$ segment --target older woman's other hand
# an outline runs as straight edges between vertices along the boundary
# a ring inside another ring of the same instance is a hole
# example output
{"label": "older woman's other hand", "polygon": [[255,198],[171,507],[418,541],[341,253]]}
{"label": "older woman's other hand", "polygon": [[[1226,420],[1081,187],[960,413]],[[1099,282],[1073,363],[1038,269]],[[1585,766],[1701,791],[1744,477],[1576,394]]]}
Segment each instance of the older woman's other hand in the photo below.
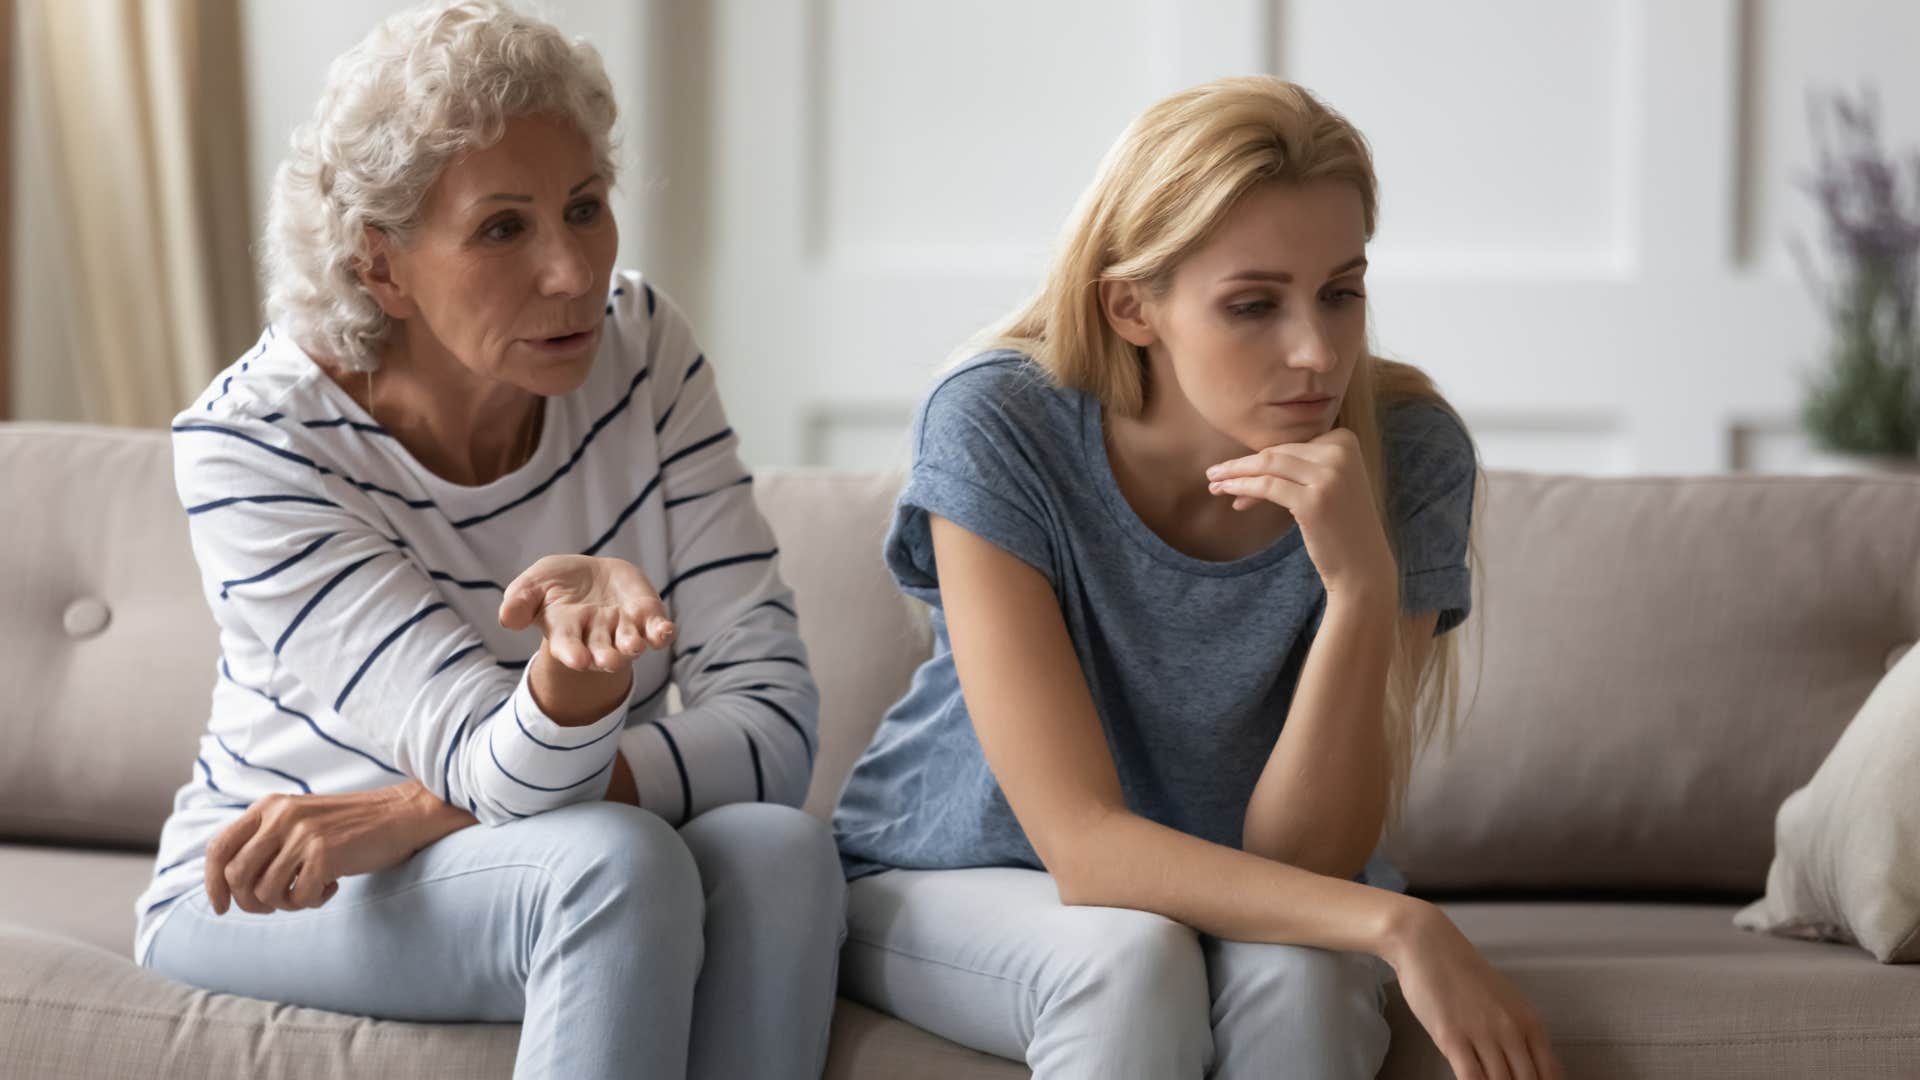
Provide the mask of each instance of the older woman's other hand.
{"label": "older woman's other hand", "polygon": [[468,812],[448,806],[416,781],[350,794],[274,795],[259,800],[210,842],[205,855],[205,886],[215,914],[224,914],[232,903],[253,914],[318,908],[335,895],[340,878],[377,871],[397,864],[451,832],[477,822]]}
{"label": "older woman's other hand", "polygon": [[675,628],[655,587],[639,569],[625,560],[575,555],[553,555],[538,560],[508,586],[498,615],[501,625],[514,631],[537,623],[546,639],[548,652],[565,666],[580,671],[617,672],[649,648],[665,648],[674,638]]}

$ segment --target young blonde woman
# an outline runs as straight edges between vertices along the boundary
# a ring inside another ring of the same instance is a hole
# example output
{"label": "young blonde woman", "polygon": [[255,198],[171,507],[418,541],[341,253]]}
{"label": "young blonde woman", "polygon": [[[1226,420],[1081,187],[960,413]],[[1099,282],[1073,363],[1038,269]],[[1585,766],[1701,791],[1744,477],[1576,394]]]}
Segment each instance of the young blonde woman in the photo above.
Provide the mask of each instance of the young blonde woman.
{"label": "young blonde woman", "polygon": [[884,548],[900,588],[931,605],[936,648],[849,777],[834,823],[851,884],[844,992],[963,1044],[1028,1062],[1037,1078],[1373,1077],[1388,1050],[1384,983],[1392,979],[1460,1077],[1555,1078],[1559,1070],[1536,1016],[1435,905],[1411,898],[1374,847],[1399,807],[1414,752],[1452,710],[1453,630],[1469,612],[1468,534],[1477,463],[1467,432],[1424,375],[1368,354],[1364,250],[1375,225],[1376,183],[1366,142],[1346,120],[1302,89],[1267,77],[1200,85],[1153,106],[1121,138],[1073,216],[1040,294],[995,331],[990,349],[943,375],[916,417],[913,468]]}

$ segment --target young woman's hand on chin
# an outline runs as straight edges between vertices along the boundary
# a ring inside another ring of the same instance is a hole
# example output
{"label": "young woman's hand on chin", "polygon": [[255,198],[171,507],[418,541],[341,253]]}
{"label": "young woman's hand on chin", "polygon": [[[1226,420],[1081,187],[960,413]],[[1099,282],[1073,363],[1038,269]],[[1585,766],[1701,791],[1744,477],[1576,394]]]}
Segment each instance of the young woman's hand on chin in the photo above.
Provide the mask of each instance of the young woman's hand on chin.
{"label": "young woman's hand on chin", "polygon": [[1220,463],[1206,471],[1211,493],[1234,496],[1233,508],[1240,511],[1262,499],[1287,509],[1301,529],[1306,549],[1330,596],[1349,597],[1398,606],[1398,570],[1374,502],[1370,481],[1356,437],[1347,428],[1335,428],[1306,442],[1277,444],[1250,455]]}

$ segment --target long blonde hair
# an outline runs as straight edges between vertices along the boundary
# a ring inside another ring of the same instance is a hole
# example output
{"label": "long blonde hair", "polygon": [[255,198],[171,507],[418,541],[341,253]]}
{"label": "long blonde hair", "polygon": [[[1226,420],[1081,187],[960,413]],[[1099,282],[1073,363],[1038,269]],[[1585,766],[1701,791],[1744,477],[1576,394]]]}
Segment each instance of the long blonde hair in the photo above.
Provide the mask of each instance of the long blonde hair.
{"label": "long blonde hair", "polygon": [[[1086,392],[1113,414],[1137,418],[1146,404],[1147,372],[1142,351],[1119,336],[1104,316],[1097,284],[1106,279],[1136,281],[1163,295],[1181,261],[1208,240],[1244,193],[1259,183],[1351,182],[1362,198],[1366,237],[1371,240],[1377,216],[1377,184],[1366,140],[1343,116],[1297,85],[1273,77],[1225,78],[1182,91],[1150,107],[1122,134],[1068,220],[1040,292],[986,332],[968,350],[1007,346],[1031,356],[1060,385]],[[1424,670],[1415,670],[1414,642],[1397,619],[1386,691],[1385,721],[1390,771],[1389,825],[1400,820],[1414,756],[1437,735],[1450,744],[1459,723],[1459,644],[1454,633],[1435,639]],[[1378,511],[1397,554],[1400,546],[1391,512],[1380,416],[1395,405],[1425,401],[1453,411],[1424,371],[1368,353],[1357,365],[1334,423],[1352,431],[1360,445]]]}

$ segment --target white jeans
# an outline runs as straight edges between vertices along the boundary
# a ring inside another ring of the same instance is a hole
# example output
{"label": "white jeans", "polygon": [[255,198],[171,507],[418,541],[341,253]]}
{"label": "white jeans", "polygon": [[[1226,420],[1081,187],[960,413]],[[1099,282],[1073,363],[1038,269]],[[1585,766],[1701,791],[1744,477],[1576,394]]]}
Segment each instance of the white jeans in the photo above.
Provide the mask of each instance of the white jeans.
{"label": "white jeans", "polygon": [[794,808],[739,803],[714,809],[677,830],[650,812],[606,801],[569,806],[501,826],[463,828],[386,871],[344,879],[336,896],[321,908],[296,912],[211,914],[203,889],[182,898],[154,941],[148,967],[204,989],[396,1020],[521,1022],[514,1076],[520,1080],[818,1078],[827,1052],[837,953],[842,934],[844,883],[827,826]]}
{"label": "white jeans", "polygon": [[841,992],[856,1000],[966,1046],[1028,1063],[1036,1080],[1219,1078],[1233,1080],[1372,1078],[1387,1055],[1390,1028],[1383,1014],[1392,968],[1369,954],[1218,940],[1162,916],[1125,909],[1062,905],[1050,875],[1024,869],[988,868],[939,871],[890,870],[849,883],[848,939],[841,958]]}

